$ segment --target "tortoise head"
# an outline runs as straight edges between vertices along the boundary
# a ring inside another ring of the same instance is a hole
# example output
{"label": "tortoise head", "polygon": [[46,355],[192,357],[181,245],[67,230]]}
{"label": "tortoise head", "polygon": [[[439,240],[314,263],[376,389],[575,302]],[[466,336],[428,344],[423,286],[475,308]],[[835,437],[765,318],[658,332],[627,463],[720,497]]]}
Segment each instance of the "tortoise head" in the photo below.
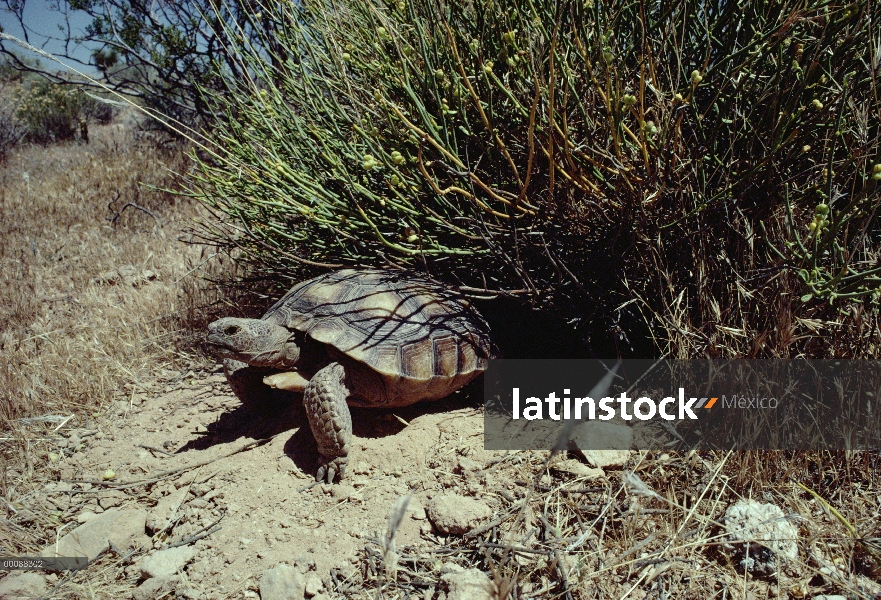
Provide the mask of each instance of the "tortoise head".
{"label": "tortoise head", "polygon": [[222,318],[210,324],[206,341],[211,353],[220,358],[232,358],[246,363],[252,366],[280,368],[287,368],[295,366],[300,357],[300,347],[295,338],[295,333],[284,327],[272,322],[258,319]]}

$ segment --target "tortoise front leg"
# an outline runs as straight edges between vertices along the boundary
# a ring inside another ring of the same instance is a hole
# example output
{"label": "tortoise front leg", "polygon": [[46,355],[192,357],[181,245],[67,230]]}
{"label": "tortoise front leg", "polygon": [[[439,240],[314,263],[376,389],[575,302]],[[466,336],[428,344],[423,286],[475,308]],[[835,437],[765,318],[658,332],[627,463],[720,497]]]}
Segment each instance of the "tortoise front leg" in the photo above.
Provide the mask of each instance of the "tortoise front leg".
{"label": "tortoise front leg", "polygon": [[349,443],[352,433],[351,415],[346,401],[350,393],[345,384],[346,373],[343,365],[334,362],[319,370],[311,379],[306,387],[304,395],[304,404],[312,432],[316,440],[318,449],[321,456],[316,481],[326,479],[328,483],[332,483],[338,473],[342,480],[348,459]]}
{"label": "tortoise front leg", "polygon": [[250,366],[246,363],[230,358],[222,360],[225,375],[234,395],[244,404],[252,404],[266,401],[270,397],[271,389],[263,383],[263,379],[267,374],[272,372],[271,369]]}

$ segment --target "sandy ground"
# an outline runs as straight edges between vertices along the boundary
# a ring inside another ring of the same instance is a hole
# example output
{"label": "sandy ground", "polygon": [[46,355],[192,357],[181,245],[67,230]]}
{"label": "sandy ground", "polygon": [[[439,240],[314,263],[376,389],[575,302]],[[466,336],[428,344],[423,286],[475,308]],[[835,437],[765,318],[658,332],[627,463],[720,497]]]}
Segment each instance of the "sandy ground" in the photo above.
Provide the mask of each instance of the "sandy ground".
{"label": "sandy ground", "polygon": [[[147,524],[166,521],[169,504],[181,503],[176,516],[183,516],[169,531],[154,538],[154,550],[191,536],[216,521],[211,534],[195,542],[196,556],[186,569],[186,576],[204,598],[221,598],[237,591],[255,590],[262,572],[283,562],[298,565],[326,580],[332,568],[347,576],[354,571],[367,537],[380,537],[386,529],[388,515],[398,499],[412,493],[408,514],[397,531],[397,543],[403,546],[438,545],[424,511],[425,503],[442,489],[480,498],[491,506],[498,500],[491,474],[484,473],[480,480],[463,470],[473,461],[482,465],[501,454],[483,450],[483,416],[460,393],[446,400],[392,410],[353,409],[354,441],[347,478],[339,485],[313,485],[317,453],[300,400],[296,395],[262,406],[242,405],[230,392],[222,373],[190,373],[185,377],[133,395],[129,403],[118,401],[113,417],[82,428],[65,429],[66,436],[80,438],[81,449],[68,448],[58,464],[63,476],[78,480],[99,480],[108,468],[115,472],[114,482],[133,481],[189,465],[206,464],[160,480],[146,488],[115,490],[86,485],[92,493],[67,494],[50,487],[46,498],[66,515],[98,514],[108,509],[142,509],[151,514]],[[139,580],[139,558],[125,571],[132,583]],[[229,454],[253,441],[271,439],[237,453]]]}

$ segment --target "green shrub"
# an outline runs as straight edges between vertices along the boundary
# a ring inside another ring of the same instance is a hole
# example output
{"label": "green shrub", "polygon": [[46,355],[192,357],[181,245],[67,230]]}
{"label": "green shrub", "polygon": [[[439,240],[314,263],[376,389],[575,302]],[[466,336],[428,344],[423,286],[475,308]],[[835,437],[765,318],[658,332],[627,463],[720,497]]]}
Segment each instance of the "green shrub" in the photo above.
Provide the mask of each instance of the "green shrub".
{"label": "green shrub", "polygon": [[33,78],[23,86],[15,116],[23,128],[25,139],[31,143],[45,144],[74,139],[79,131],[80,120],[88,119],[96,110],[98,101],[86,95],[80,90],[67,86],[57,85],[41,79]]}
{"label": "green shrub", "polygon": [[259,18],[275,21],[275,53],[253,50],[234,29],[226,32],[241,63],[240,73],[227,78],[228,94],[205,98],[223,118],[213,132],[214,156],[200,155],[193,193],[214,209],[219,219],[204,226],[207,239],[242,250],[263,268],[283,275],[315,265],[363,264],[415,266],[468,290],[502,291],[566,313],[589,335],[614,333],[620,353],[694,355],[789,355],[808,350],[841,354],[856,351],[825,343],[817,350],[798,319],[828,314],[813,298],[842,302],[857,298],[877,300],[881,274],[878,251],[879,107],[875,85],[881,50],[869,27],[881,19],[877,3],[806,2],[794,7],[780,3],[689,0],[657,3],[536,0],[526,3],[503,0],[406,0],[389,4],[372,0],[305,1],[265,6]]}
{"label": "green shrub", "polygon": [[0,163],[4,162],[8,156],[9,152],[16,146],[24,134],[21,125],[14,116],[14,111],[7,106],[0,105]]}

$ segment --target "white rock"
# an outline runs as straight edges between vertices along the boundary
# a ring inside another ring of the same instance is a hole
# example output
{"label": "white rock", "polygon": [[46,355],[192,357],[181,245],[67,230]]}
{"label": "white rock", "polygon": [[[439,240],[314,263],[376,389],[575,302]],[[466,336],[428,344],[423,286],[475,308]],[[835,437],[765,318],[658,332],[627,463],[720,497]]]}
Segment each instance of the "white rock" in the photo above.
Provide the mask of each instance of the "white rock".
{"label": "white rock", "polygon": [[819,595],[813,597],[812,600],[849,600],[845,596],[839,595]]}
{"label": "white rock", "polygon": [[446,494],[434,497],[426,507],[429,519],[441,533],[457,535],[465,533],[475,528],[483,521],[492,515],[491,509],[483,502],[470,498],[453,494]]}
{"label": "white rock", "polygon": [[311,598],[320,592],[323,587],[323,583],[316,573],[311,572],[306,575],[305,582],[305,597]]}
{"label": "white rock", "polygon": [[139,566],[144,577],[169,578],[175,575],[187,565],[196,555],[196,551],[193,547],[187,546],[180,546],[182,547],[171,548],[159,551],[145,558]]}
{"label": "white rock", "polygon": [[627,450],[584,450],[582,454],[587,462],[592,466],[599,469],[608,468],[620,468],[624,466],[631,456],[631,451]]}
{"label": "white rock", "polygon": [[733,555],[746,570],[757,575],[768,576],[773,575],[779,569],[778,560],[795,560],[798,556],[797,538],[798,530],[794,524],[785,518],[783,511],[776,505],[748,499],[739,501],[727,508],[724,519],[726,535],[722,549]]}
{"label": "white rock", "polygon": [[13,572],[7,575],[0,583],[0,598],[7,600],[22,600],[42,597],[47,593],[48,589],[47,581],[42,574],[35,572]]}
{"label": "white rock", "polygon": [[575,428],[571,442],[577,452],[581,454],[590,465],[596,468],[615,467],[622,467],[631,456],[631,448],[633,441],[633,433],[631,428],[625,425],[609,422],[588,421]]}
{"label": "white rock", "polygon": [[492,584],[488,576],[476,568],[467,570],[453,571],[441,576],[441,580],[448,590],[446,596],[447,600],[489,600],[493,599],[492,590]]}
{"label": "white rock", "polygon": [[303,600],[305,592],[305,585],[301,574],[289,565],[281,564],[263,572],[259,583],[260,595],[261,600]]}
{"label": "white rock", "polygon": [[579,461],[574,459],[568,459],[564,460],[560,460],[552,464],[550,468],[560,471],[579,477],[584,477],[588,479],[593,479],[603,477],[606,473],[600,468],[596,468],[585,465]]}
{"label": "white rock", "polygon": [[136,545],[147,546],[150,542],[145,533],[146,512],[137,510],[108,510],[84,523],[60,539],[57,545],[53,544],[45,547],[41,553],[42,556],[86,556],[91,561],[108,548],[111,542],[122,551]]}
{"label": "white rock", "polygon": [[83,524],[97,517],[98,516],[95,512],[87,510],[80,513],[76,518],[78,523]]}

